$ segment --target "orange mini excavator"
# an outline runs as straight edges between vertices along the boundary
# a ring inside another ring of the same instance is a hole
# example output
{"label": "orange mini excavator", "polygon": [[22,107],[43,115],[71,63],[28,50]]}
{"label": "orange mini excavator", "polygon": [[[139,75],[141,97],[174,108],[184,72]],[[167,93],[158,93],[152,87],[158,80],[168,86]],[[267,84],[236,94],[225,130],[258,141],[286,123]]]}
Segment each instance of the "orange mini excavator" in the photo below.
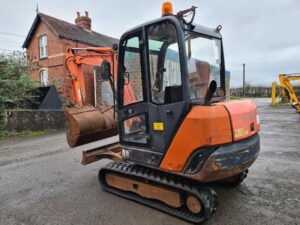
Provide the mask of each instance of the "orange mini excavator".
{"label": "orange mini excavator", "polygon": [[[103,57],[101,76],[103,80],[110,79],[113,89],[117,80],[115,95],[116,108],[112,107],[111,111],[116,111],[117,122],[111,123],[118,126],[119,141],[106,146],[88,150],[83,152],[83,164],[91,163],[103,158],[109,158],[114,160],[99,170],[99,182],[104,190],[154,208],[193,223],[199,223],[209,218],[217,207],[217,195],[209,184],[213,182],[225,182],[231,184],[240,184],[247,175],[248,169],[256,159],[260,150],[259,134],[260,124],[256,106],[252,100],[225,101],[225,67],[223,47],[220,24],[216,29],[207,28],[193,23],[196,6],[173,15],[172,3],[163,3],[162,17],[137,26],[123,34],[119,43],[117,69],[115,50],[100,48],[98,52],[107,51],[107,55],[113,60]],[[115,132],[103,135],[110,126],[100,126],[100,122],[103,113],[98,110],[100,116],[84,116],[79,119],[77,132],[81,143],[91,142],[80,132],[94,126],[97,134],[99,128],[98,139],[110,136]],[[79,86],[81,77],[71,72],[74,87]],[[128,90],[131,90],[132,98],[128,98]],[[105,58],[109,63],[103,63]],[[71,113],[75,118],[77,113]]]}

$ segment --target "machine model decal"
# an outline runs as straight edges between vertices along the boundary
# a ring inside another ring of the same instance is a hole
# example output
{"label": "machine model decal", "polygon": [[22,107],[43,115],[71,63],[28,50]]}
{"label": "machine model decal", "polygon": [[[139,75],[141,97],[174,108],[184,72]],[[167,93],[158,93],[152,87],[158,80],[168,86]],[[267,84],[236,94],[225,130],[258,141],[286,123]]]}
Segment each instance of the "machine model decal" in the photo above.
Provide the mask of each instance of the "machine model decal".
{"label": "machine model decal", "polygon": [[235,138],[246,135],[249,133],[249,130],[243,129],[245,128],[240,128],[235,130],[234,131],[234,136]]}

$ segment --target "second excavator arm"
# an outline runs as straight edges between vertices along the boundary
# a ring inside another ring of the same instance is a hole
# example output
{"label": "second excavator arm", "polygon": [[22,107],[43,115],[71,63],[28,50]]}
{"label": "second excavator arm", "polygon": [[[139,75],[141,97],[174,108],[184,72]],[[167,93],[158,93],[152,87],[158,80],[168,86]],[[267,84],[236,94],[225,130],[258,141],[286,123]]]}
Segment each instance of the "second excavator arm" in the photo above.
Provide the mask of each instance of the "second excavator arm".
{"label": "second excavator arm", "polygon": [[280,74],[279,77],[280,84],[282,88],[283,88],[292,104],[292,107],[295,108],[297,113],[300,113],[300,107],[299,100],[294,90],[294,88],[290,81],[300,80],[300,74]]}

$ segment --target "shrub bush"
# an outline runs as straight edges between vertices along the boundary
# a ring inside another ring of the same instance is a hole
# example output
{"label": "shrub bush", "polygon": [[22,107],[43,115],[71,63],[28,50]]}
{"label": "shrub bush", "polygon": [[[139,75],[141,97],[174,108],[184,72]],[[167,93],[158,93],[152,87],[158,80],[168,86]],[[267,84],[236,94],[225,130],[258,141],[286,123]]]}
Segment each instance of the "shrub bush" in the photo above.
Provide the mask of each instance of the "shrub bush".
{"label": "shrub bush", "polygon": [[37,104],[38,94],[37,85],[31,78],[31,69],[30,62],[28,62],[25,53],[18,52],[18,54],[15,53],[11,54],[0,54],[0,109],[13,107],[13,105],[18,108],[31,108],[33,104]]}

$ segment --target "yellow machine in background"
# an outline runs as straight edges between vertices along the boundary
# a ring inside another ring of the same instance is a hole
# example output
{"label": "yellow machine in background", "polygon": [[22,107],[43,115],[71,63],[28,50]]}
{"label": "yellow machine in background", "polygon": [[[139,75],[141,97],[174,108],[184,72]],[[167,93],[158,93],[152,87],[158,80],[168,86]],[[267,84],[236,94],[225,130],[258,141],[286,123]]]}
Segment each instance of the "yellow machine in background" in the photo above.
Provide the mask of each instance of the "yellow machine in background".
{"label": "yellow machine in background", "polygon": [[[290,81],[300,80],[300,74],[281,74],[280,73],[279,78],[280,85],[283,91],[282,93],[282,97],[287,97],[291,104],[294,109],[296,109],[296,113],[300,113],[300,105],[299,100],[294,90],[294,88]],[[276,82],[273,82],[272,87],[272,105],[275,106],[276,104],[275,97],[276,99]]]}

